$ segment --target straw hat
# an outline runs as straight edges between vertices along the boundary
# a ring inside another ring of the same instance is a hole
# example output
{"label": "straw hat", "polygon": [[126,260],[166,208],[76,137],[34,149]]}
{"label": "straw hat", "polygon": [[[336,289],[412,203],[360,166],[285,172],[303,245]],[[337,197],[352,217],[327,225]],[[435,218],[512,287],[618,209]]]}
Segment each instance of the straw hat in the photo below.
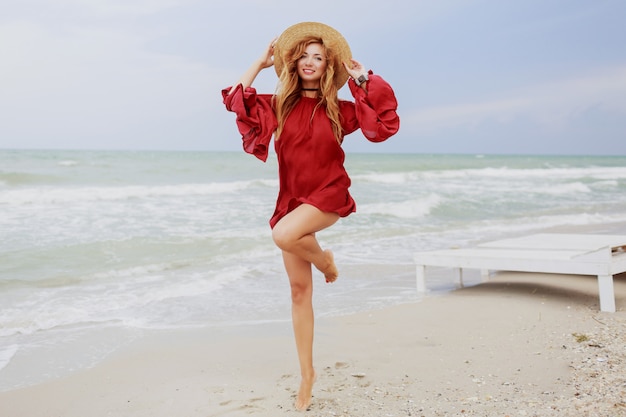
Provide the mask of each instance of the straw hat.
{"label": "straw hat", "polygon": [[316,37],[322,39],[323,43],[334,52],[338,60],[336,64],[334,80],[338,90],[348,81],[349,75],[341,62],[349,62],[353,58],[348,44],[344,37],[338,31],[331,27],[322,23],[314,22],[301,22],[287,28],[279,37],[276,41],[274,47],[274,68],[279,77],[284,66],[284,55],[293,49],[298,42],[307,37]]}

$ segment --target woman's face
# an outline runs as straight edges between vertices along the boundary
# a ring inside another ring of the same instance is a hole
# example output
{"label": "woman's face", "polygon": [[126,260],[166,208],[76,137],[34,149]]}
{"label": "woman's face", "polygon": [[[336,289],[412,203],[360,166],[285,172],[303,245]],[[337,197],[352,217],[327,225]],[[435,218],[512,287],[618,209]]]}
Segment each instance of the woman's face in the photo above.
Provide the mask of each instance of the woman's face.
{"label": "woman's face", "polygon": [[318,43],[311,43],[306,48],[303,54],[297,62],[297,71],[302,83],[303,87],[308,88],[315,88],[319,87],[319,82],[327,67],[327,62],[323,46]]}

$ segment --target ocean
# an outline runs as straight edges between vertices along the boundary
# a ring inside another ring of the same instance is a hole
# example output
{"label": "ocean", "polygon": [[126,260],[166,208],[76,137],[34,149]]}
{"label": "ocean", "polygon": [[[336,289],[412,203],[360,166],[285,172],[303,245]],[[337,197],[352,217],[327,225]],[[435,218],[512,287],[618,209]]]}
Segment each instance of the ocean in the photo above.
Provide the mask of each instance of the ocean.
{"label": "ocean", "polygon": [[[273,245],[268,220],[274,208],[278,185],[275,156],[265,164],[242,152],[199,152],[0,150],[0,391],[29,385],[91,366],[145,332],[185,328],[228,327],[261,323],[290,321],[290,294],[279,251]],[[340,315],[418,300],[412,256],[415,251],[465,246],[487,240],[524,234],[557,227],[588,226],[626,222],[626,157],[379,154],[348,154],[345,163],[353,182],[351,190],[358,211],[317,236],[323,247],[333,249],[341,277],[330,286],[317,271],[314,300],[317,317]],[[455,288],[447,274],[434,274],[428,284],[433,291],[445,292]]]}

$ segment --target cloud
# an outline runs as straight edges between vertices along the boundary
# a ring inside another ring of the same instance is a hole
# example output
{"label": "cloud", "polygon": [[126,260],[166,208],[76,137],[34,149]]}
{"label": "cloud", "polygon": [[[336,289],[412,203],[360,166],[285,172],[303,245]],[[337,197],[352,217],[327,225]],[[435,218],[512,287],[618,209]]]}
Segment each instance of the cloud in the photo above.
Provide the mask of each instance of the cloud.
{"label": "cloud", "polygon": [[109,17],[125,15],[145,15],[155,13],[172,8],[179,7],[187,3],[191,3],[195,1],[173,0],[55,0],[57,6],[62,6],[79,7],[90,12],[94,15],[101,17]]}
{"label": "cloud", "polygon": [[415,133],[434,133],[446,131],[452,128],[475,128],[486,122],[506,123],[514,119],[522,117],[533,121],[547,129],[560,130],[566,127],[579,114],[590,108],[599,108],[609,111],[623,113],[626,117],[626,65],[598,71],[592,74],[531,86],[491,99],[458,104],[453,104],[413,110],[404,115],[403,128]]}
{"label": "cloud", "polygon": [[106,146],[106,141],[115,140],[126,147],[129,139],[144,141],[139,147],[149,147],[151,138],[176,141],[176,136],[189,125],[188,119],[217,106],[220,102],[207,99],[211,91],[218,91],[222,86],[219,80],[225,77],[221,70],[185,57],[151,50],[148,45],[158,33],[147,30],[137,32],[124,28],[100,26],[76,26],[57,31],[30,21],[15,21],[0,27],[0,53],[3,57],[3,64],[0,68],[0,110],[3,120],[0,126],[0,136],[3,146],[30,146],[28,141],[54,142],[67,147]]}

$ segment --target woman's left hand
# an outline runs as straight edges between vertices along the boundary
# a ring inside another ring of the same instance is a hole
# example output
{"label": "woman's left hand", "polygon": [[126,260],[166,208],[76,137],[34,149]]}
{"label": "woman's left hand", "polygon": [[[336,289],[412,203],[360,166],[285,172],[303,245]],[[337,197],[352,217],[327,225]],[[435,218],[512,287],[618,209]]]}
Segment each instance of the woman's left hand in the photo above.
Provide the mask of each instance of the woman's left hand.
{"label": "woman's left hand", "polygon": [[351,60],[350,64],[343,62],[343,64],[346,70],[350,76],[354,79],[360,78],[358,77],[367,73],[367,71],[363,65],[355,59],[351,59]]}

